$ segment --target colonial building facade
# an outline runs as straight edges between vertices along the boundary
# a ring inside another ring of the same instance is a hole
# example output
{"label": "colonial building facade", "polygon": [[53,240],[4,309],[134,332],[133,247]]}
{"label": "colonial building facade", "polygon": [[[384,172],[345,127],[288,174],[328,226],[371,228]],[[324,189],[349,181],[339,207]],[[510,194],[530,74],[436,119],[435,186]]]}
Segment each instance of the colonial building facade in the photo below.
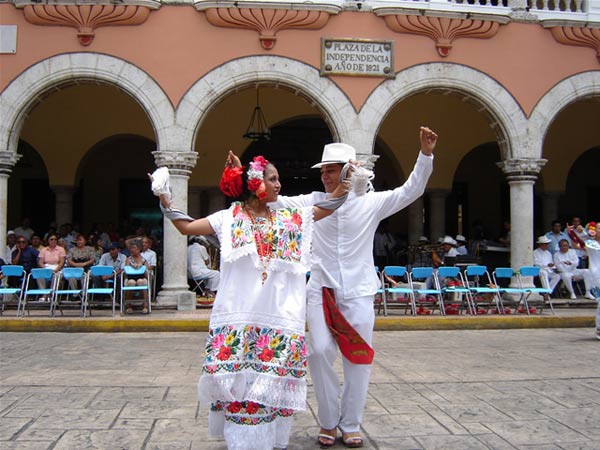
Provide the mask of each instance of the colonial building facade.
{"label": "colonial building facade", "polygon": [[[374,168],[377,189],[399,186],[410,172],[418,151],[418,126],[427,124],[440,135],[433,174],[424,197],[391,219],[392,228],[414,243],[420,235],[470,234],[474,223],[481,223],[493,240],[505,219],[511,222],[510,263],[514,268],[531,262],[535,235],[548,230],[555,217],[565,222],[573,215],[600,221],[600,0],[359,1],[188,0],[42,1],[10,0],[0,4],[0,248],[4,248],[7,229],[18,225],[22,216],[34,217],[38,229],[54,219],[57,223],[76,222],[85,230],[94,222],[117,223],[128,217],[155,221],[159,212],[148,188],[146,173],[164,165],[171,170],[174,202],[196,217],[222,208],[226,202],[216,186],[229,148],[242,156],[263,152],[279,166],[285,194],[319,189],[318,172],[311,169],[326,142],[339,141],[354,145],[364,163]],[[162,247],[164,269],[157,301],[184,309],[195,305],[186,283],[185,239],[168,223],[164,223]],[[252,113],[263,113],[271,139],[247,139]]]}

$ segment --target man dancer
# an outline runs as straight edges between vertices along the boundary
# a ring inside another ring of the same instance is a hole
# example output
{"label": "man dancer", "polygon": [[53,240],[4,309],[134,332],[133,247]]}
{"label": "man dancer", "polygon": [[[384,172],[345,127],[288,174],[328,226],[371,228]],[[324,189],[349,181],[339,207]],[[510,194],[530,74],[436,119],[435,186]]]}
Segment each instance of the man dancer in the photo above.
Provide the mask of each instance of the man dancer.
{"label": "man dancer", "polygon": [[[322,287],[333,287],[338,308],[357,333],[371,346],[374,318],[373,300],[378,285],[373,260],[373,240],[379,222],[411,204],[423,194],[433,167],[433,153],[437,140],[437,135],[427,127],[420,127],[421,150],[414,168],[404,185],[393,190],[378,192],[370,192],[360,196],[350,192],[347,201],[329,217],[314,224],[313,251],[316,263],[311,269],[311,275],[307,290],[307,317],[310,334],[308,362],[318,404],[318,418],[320,425],[319,442],[323,447],[333,446],[337,437],[337,427],[341,430],[344,444],[348,447],[362,447],[363,441],[359,431],[367,395],[371,364],[354,364],[343,358],[344,384],[342,390],[333,364],[337,355],[337,345],[326,323],[323,310]],[[347,144],[336,143],[325,145],[322,161],[312,167],[321,169],[321,177],[326,193],[319,192],[293,197],[279,197],[278,206],[306,206],[327,198],[340,182],[340,174],[345,163],[356,159],[355,149]]]}

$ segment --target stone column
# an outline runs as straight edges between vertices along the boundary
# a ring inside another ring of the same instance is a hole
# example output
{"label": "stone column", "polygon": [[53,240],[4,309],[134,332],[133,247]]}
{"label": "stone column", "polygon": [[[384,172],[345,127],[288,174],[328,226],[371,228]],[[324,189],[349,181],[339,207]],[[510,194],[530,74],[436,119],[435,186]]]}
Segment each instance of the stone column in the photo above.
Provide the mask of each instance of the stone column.
{"label": "stone column", "polygon": [[424,200],[422,196],[413,202],[408,208],[408,241],[409,245],[413,245],[417,243],[420,236],[424,234],[423,220],[424,218],[423,210],[424,206]]}
{"label": "stone column", "polygon": [[[178,310],[193,310],[196,306],[194,293],[189,291],[187,280],[187,237],[181,234],[168,219],[163,219],[164,234],[163,239],[163,283],[156,299],[160,306],[176,306]],[[193,152],[153,151],[157,168],[166,166],[170,173],[170,184],[172,192],[174,205],[183,210],[187,210],[188,202],[188,183],[189,175],[196,163],[197,153]]]}
{"label": "stone column", "polygon": [[429,196],[430,212],[430,240],[432,243],[436,243],[438,238],[444,236],[445,232],[445,204],[446,198],[450,192],[449,190],[441,189],[432,189],[427,191]]}
{"label": "stone column", "polygon": [[0,151],[0,251],[0,255],[3,259],[6,247],[7,220],[8,208],[8,180],[13,169],[21,155],[10,151]]}
{"label": "stone column", "polygon": [[55,220],[58,228],[61,224],[68,223],[72,223],[73,209],[73,200],[74,186],[59,185],[51,187],[55,194],[55,205],[56,215]]}
{"label": "stone column", "polygon": [[561,193],[559,192],[546,192],[542,195],[543,203],[543,226],[542,231],[545,232],[549,231],[551,228],[552,221],[558,219],[558,204]]}
{"label": "stone column", "polygon": [[188,192],[188,214],[193,218],[201,218],[201,200],[202,188],[198,187],[189,187]]}
{"label": "stone column", "polygon": [[[510,159],[497,163],[507,177],[510,190],[510,219],[511,223],[510,258],[511,267],[515,269],[525,265],[532,265],[533,261],[534,231],[533,209],[534,191],[533,186],[541,169],[548,160],[523,158],[524,159]],[[526,285],[533,286],[532,280],[523,280]]]}

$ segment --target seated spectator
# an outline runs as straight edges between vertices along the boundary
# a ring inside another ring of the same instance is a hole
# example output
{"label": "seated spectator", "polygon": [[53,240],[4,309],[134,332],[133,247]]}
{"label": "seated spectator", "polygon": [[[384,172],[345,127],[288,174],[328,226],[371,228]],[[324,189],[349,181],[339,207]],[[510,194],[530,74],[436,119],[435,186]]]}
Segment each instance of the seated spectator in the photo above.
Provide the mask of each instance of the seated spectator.
{"label": "seated spectator", "polygon": [[[58,237],[55,233],[48,236],[48,246],[43,248],[39,253],[38,258],[38,267],[43,268],[50,268],[56,273],[60,271],[64,266],[66,255],[65,249],[58,245]],[[43,289],[46,287],[45,280],[38,280],[38,288]]]}
{"label": "seated spectator", "polygon": [[593,286],[593,281],[588,269],[579,269],[577,268],[579,261],[574,250],[569,248],[569,243],[566,239],[562,239],[559,243],[559,251],[555,253],[553,257],[554,263],[566,288],[569,291],[571,299],[576,299],[572,283],[574,281],[584,280],[586,292],[585,294],[585,298],[594,299],[594,298],[590,291]]}
{"label": "seated spectator", "polygon": [[63,239],[66,243],[67,251],[74,247],[77,234],[73,233],[72,224],[70,223],[65,223],[60,226],[59,231],[59,239]]}
{"label": "seated spectator", "polygon": [[30,241],[30,246],[39,252],[43,249],[45,248],[45,246],[40,236],[39,235],[34,233],[31,238]]}
{"label": "seated spectator", "polygon": [[141,241],[142,241],[142,255],[146,261],[150,271],[154,271],[156,267],[157,263],[157,256],[156,252],[152,249],[153,241],[151,237],[144,236]]}
{"label": "seated spectator", "polygon": [[2,279],[3,281],[4,276],[1,270],[1,267],[7,264],[5,262],[0,256],[0,286],[2,286],[4,285]]}
{"label": "seated spectator", "polygon": [[547,232],[546,235],[551,241],[548,249],[553,255],[559,251],[559,242],[562,240],[566,240],[569,242],[568,234],[564,231],[562,231],[562,226],[560,221],[554,220],[552,223],[552,227],[551,231]]}
{"label": "seated spectator", "polygon": [[[108,252],[104,253],[99,260],[98,264],[104,266],[112,266],[117,276],[120,275],[126,262],[126,256],[120,253],[118,245],[114,243],[110,245]],[[95,286],[100,286],[100,284],[107,284],[100,281],[106,282],[109,279],[113,279],[109,276],[102,276],[101,281],[99,276],[97,280],[93,280]]]}
{"label": "seated spectator", "polygon": [[448,258],[456,258],[458,254],[456,249],[457,243],[451,236],[445,236],[441,242],[442,252],[441,256],[438,252],[432,252],[433,267],[439,267],[444,265],[445,259]]}
{"label": "seated spectator", "polygon": [[[148,285],[148,279],[149,275],[147,263],[145,259],[141,254],[143,246],[140,239],[135,239],[130,242],[129,249],[130,254],[126,259],[125,266],[130,266],[136,269],[140,269],[143,265],[146,269],[142,275],[130,276],[126,277],[125,285],[130,286],[144,286]],[[130,315],[133,311],[133,306],[132,302],[126,302],[126,313]],[[127,293],[127,298],[122,300],[132,300],[135,295],[140,293],[139,292],[129,291]],[[144,301],[142,312],[144,314],[148,313],[147,303]],[[147,300],[147,291],[142,291],[143,300]]]}
{"label": "seated spectator", "polygon": [[455,238],[456,243],[457,241],[457,245],[456,249],[457,255],[468,255],[467,243],[466,238],[462,235],[458,234]]}
{"label": "seated spectator", "polygon": [[537,238],[537,242],[538,248],[533,253],[533,261],[535,266],[540,267],[540,277],[545,283],[544,287],[546,287],[552,291],[555,289],[561,278],[554,263],[552,254],[549,252],[548,248],[551,241],[547,236],[543,235]]}
{"label": "seated spectator", "polygon": [[210,257],[206,248],[206,240],[198,238],[192,238],[188,247],[188,271],[191,277],[195,280],[205,279],[208,295],[214,297],[215,293],[218,289],[220,277],[220,272],[217,270],[210,269],[211,262]]}
{"label": "seated spectator", "polygon": [[103,247],[102,244],[102,239],[96,235],[94,234],[90,234],[90,239],[89,237],[88,241],[93,250],[95,255],[95,259],[94,264],[95,265],[99,264],[99,261],[101,257],[105,252]]}
{"label": "seated spectator", "polygon": [[16,245],[17,237],[14,231],[10,230],[7,233],[6,241],[7,243],[5,252],[5,256],[3,256],[4,260],[8,262],[9,265],[12,261],[12,252],[16,249]]}
{"label": "seated spectator", "polygon": [[67,256],[67,264],[71,267],[82,267],[86,271],[95,263],[96,257],[93,248],[87,245],[87,241],[84,235],[78,234],[75,240],[75,246],[68,251]]}
{"label": "seated spectator", "polygon": [[14,231],[17,236],[21,236],[25,237],[28,241],[30,241],[32,236],[35,232],[30,226],[31,224],[30,220],[27,216],[22,219],[21,225],[14,229]]}
{"label": "seated spectator", "polygon": [[37,261],[38,257],[38,251],[29,246],[27,238],[23,236],[18,236],[17,241],[16,249],[12,253],[12,261],[11,261],[13,265],[22,265],[28,274],[32,268],[38,267]]}

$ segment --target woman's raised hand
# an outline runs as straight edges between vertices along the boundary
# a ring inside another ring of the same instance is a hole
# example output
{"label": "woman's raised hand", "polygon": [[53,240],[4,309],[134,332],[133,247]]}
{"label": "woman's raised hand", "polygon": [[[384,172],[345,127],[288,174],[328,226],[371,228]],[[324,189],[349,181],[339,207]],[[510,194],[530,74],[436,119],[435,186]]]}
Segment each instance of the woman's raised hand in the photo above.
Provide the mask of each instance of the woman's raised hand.
{"label": "woman's raised hand", "polygon": [[238,156],[233,153],[233,151],[229,150],[226,160],[225,166],[231,168],[238,167],[242,167],[242,165],[240,160]]}

